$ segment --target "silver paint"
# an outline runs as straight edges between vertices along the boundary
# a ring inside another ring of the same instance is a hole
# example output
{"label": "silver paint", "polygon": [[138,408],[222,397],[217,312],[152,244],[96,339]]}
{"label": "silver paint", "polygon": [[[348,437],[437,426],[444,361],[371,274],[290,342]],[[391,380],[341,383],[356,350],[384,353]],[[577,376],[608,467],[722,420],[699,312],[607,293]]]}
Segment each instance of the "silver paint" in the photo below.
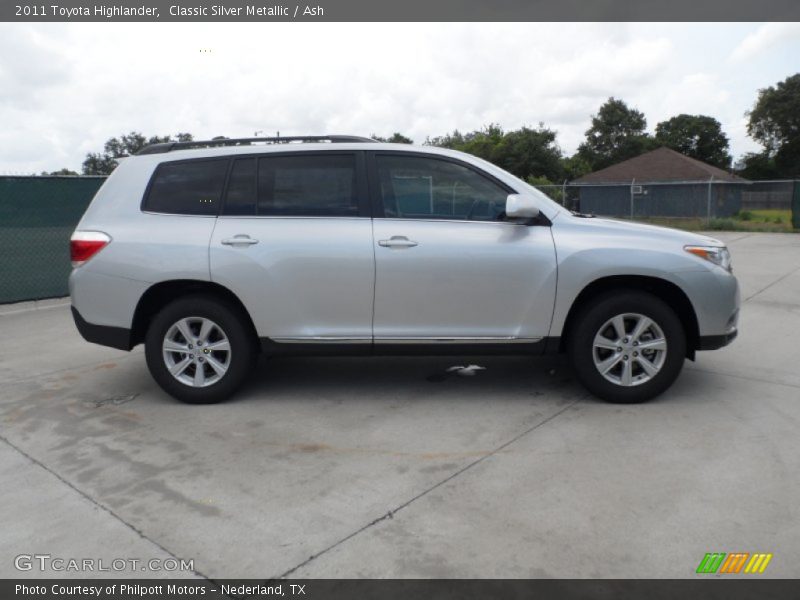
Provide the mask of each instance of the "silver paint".
{"label": "silver paint", "polygon": [[[414,152],[459,158],[495,176],[524,198],[514,200],[536,208],[553,223],[549,226],[502,222],[350,218],[216,217],[151,214],[140,210],[140,201],[153,170],[161,161],[242,154],[331,150],[330,144],[287,144],[276,146],[251,146],[198,149],[126,158],[102,186],[77,228],[111,234],[114,241],[70,275],[72,303],[89,323],[130,328],[135,307],[144,292],[153,284],[174,280],[212,281],[229,289],[247,308],[259,336],[290,341],[389,340],[494,339],[512,342],[561,335],[569,310],[582,290],[598,278],[623,275],[656,277],[675,284],[687,295],[696,313],[701,335],[723,335],[735,328],[740,294],[733,274],[684,251],[683,245],[721,245],[719,241],[692,233],[620,221],[576,217],[526,183],[483,160],[451,150],[384,144],[336,144],[335,150]],[[245,237],[258,243],[237,243]]]}

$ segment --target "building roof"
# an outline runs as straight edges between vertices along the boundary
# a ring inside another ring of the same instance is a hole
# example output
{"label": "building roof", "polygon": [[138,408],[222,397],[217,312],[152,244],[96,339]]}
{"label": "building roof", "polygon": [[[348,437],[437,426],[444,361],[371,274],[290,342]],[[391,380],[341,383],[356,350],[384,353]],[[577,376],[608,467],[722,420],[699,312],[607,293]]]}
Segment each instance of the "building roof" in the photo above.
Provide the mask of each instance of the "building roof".
{"label": "building roof", "polygon": [[633,179],[637,183],[642,183],[672,181],[706,181],[713,177],[714,181],[722,181],[734,183],[745,183],[749,181],[729,173],[724,170],[685,155],[666,147],[661,147],[657,149],[583,176],[574,183],[630,183]]}

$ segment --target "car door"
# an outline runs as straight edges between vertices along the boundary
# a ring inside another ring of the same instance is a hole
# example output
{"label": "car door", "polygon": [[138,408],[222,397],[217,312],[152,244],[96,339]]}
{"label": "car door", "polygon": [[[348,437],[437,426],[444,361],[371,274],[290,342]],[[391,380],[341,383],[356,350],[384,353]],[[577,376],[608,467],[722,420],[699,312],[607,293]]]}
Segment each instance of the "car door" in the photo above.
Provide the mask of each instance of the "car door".
{"label": "car door", "polygon": [[545,218],[535,225],[503,221],[506,197],[515,191],[470,163],[433,154],[376,152],[369,155],[371,188],[376,217],[373,221],[376,267],[374,323],[373,331],[376,344],[419,342],[499,343],[536,341],[547,335],[554,303],[556,280],[556,257],[549,224]]}
{"label": "car door", "polygon": [[210,245],[210,267],[212,280],[232,290],[242,301],[252,317],[259,335],[277,342],[371,342],[374,277],[374,261],[363,153],[335,151],[315,152],[295,151],[233,157],[222,211],[215,226]]}

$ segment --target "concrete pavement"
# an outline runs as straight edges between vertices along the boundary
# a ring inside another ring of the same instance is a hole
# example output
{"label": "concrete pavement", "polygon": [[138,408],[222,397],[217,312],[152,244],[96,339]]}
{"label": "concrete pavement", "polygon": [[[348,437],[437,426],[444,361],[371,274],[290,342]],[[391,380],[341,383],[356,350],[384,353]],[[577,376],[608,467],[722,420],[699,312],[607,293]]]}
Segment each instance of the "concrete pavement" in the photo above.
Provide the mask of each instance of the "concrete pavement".
{"label": "concrete pavement", "polygon": [[[18,572],[13,557],[40,552],[67,558],[192,560],[189,572],[121,572],[120,576],[279,577],[691,577],[706,551],[774,553],[765,576],[800,577],[800,440],[800,380],[797,351],[800,334],[800,235],[714,233],[729,242],[744,299],[738,340],[724,350],[700,353],[666,394],[648,405],[618,406],[597,402],[574,382],[563,360],[512,358],[300,358],[263,361],[256,376],[231,403],[204,407],[183,406],[163,394],[148,376],[141,349],[126,353],[87,344],[76,333],[66,305],[0,313],[4,343],[0,348],[0,471],[9,488],[0,497],[4,533],[0,538],[0,576],[90,576],[94,573]],[[450,365],[473,363],[487,368],[471,377],[443,374]]]}

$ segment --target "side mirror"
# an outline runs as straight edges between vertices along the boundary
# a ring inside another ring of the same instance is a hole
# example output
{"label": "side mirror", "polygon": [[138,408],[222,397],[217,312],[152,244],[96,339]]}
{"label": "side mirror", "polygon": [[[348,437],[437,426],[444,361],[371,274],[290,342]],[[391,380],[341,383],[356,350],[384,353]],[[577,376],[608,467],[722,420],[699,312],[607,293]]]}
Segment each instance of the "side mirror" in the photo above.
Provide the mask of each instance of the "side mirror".
{"label": "side mirror", "polygon": [[519,194],[510,194],[507,198],[505,212],[507,217],[513,219],[531,219],[537,217],[540,212],[535,200],[530,196]]}

